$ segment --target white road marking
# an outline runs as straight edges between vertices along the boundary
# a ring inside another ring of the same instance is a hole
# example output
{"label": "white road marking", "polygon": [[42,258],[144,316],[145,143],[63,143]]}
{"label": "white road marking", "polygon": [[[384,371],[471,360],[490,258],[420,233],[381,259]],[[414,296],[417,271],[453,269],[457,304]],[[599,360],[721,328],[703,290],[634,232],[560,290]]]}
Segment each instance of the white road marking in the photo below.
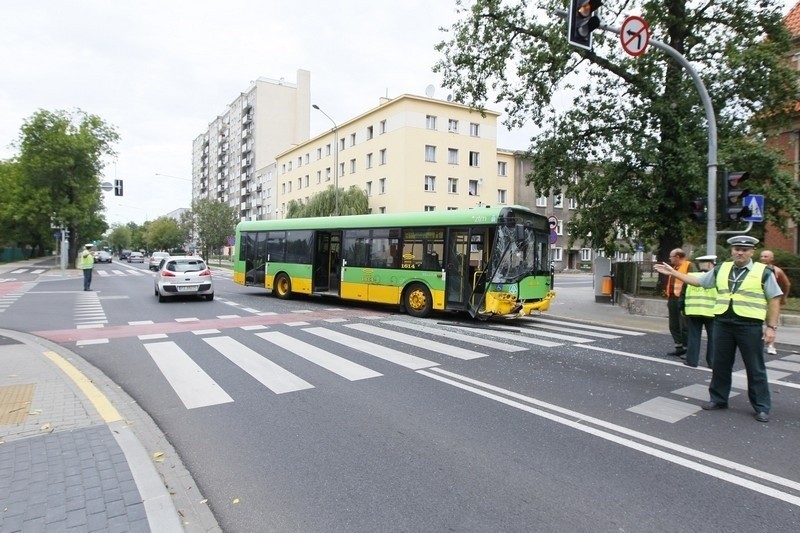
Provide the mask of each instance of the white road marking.
{"label": "white road marking", "polygon": [[421,358],[364,340],[322,327],[305,328],[303,331],[311,333],[320,337],[343,345],[395,364],[414,370],[416,370],[438,366],[438,363]]}
{"label": "white road marking", "polygon": [[418,347],[422,346],[424,349],[436,352],[463,360],[470,360],[488,356],[486,354],[426,339],[424,341],[418,337],[378,327],[365,324],[347,324],[345,327],[372,334],[381,337]]}

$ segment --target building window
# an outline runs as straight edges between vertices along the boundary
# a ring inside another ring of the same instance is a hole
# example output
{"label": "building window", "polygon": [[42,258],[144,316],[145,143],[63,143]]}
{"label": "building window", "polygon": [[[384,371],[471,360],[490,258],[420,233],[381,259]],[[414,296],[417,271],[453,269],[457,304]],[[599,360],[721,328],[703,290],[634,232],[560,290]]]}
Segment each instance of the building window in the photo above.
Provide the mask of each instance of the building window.
{"label": "building window", "polygon": [[305,164],[309,164],[310,158],[310,154],[308,153],[306,154],[305,155]]}
{"label": "building window", "polygon": [[309,175],[305,175],[305,187],[309,187]]}
{"label": "building window", "polygon": [[385,194],[387,189],[386,188],[386,178],[381,178],[379,181],[379,194]]}
{"label": "building window", "polygon": [[554,208],[563,208],[563,195],[564,194],[560,193],[554,196],[554,200],[553,205]]}
{"label": "building window", "polygon": [[366,156],[366,168],[368,169],[372,168],[373,164],[373,155],[372,153],[368,153]]}
{"label": "building window", "polygon": [[316,176],[316,184],[321,184],[321,179],[322,171],[317,171]]}
{"label": "building window", "polygon": [[345,150],[345,140],[346,139],[342,138],[340,139],[339,140],[339,150],[341,151]]}
{"label": "building window", "polygon": [[322,158],[322,148],[318,148],[316,152],[316,159],[319,160]]}
{"label": "building window", "polygon": [[503,189],[498,189],[497,193],[497,202],[500,204],[506,204],[507,202],[507,191]]}
{"label": "building window", "polygon": [[292,169],[292,163],[291,160],[288,164],[288,169],[286,170],[291,171]]}
{"label": "building window", "polygon": [[592,259],[592,250],[589,248],[582,248],[580,251],[580,260],[585,262],[587,261],[591,261]]}
{"label": "building window", "polygon": [[328,166],[325,170],[325,180],[326,182],[331,180],[331,168],[329,167]]}
{"label": "building window", "polygon": [[458,192],[458,178],[454,178],[450,177],[452,178],[448,178],[448,193],[455,194],[459,193]]}
{"label": "building window", "polygon": [[345,174],[345,164],[344,162],[340,162],[339,165],[338,176],[343,177]]}
{"label": "building window", "polygon": [[453,119],[449,119],[448,122],[448,132],[454,133],[458,133],[458,120]]}
{"label": "building window", "polygon": [[432,130],[436,130],[436,116],[428,115],[426,115],[426,128]]}
{"label": "building window", "polygon": [[429,205],[425,205],[424,207],[424,211],[429,212],[435,211],[435,206]]}
{"label": "building window", "polygon": [[428,162],[436,162],[436,147],[431,145],[426,145],[425,148],[425,161]]}
{"label": "building window", "polygon": [[547,207],[547,197],[545,196],[540,196],[536,198],[536,207]]}
{"label": "building window", "polygon": [[386,207],[384,206],[380,207],[379,208],[379,213],[381,214],[385,214],[386,212]]}
{"label": "building window", "polygon": [[379,165],[383,165],[387,164],[387,154],[386,149],[381,149],[379,153]]}
{"label": "building window", "polygon": [[551,257],[552,261],[557,262],[561,262],[562,260],[562,248],[560,247],[552,247],[550,251],[551,251]]}
{"label": "building window", "polygon": [[569,198],[568,201],[568,209],[573,210],[577,208],[577,200],[573,198]]}
{"label": "building window", "polygon": [[331,145],[329,142],[326,146],[326,156],[330,156],[331,154]]}
{"label": "building window", "polygon": [[369,140],[373,138],[373,126],[368,126],[367,129],[367,140]]}
{"label": "building window", "polygon": [[448,163],[450,164],[457,165],[458,163],[458,149],[449,148],[448,151]]}
{"label": "building window", "polygon": [[353,132],[350,136],[350,147],[355,146],[356,142],[356,134],[354,133]]}
{"label": "building window", "polygon": [[478,180],[469,180],[468,189],[468,194],[471,196],[477,196],[478,194]]}
{"label": "building window", "polygon": [[561,220],[559,220],[556,226],[555,230],[557,235],[563,235],[563,221]]}
{"label": "building window", "polygon": [[297,160],[297,166],[299,169],[302,165],[303,164],[302,157],[298,157]]}
{"label": "building window", "polygon": [[372,181],[367,181],[365,190],[368,197],[372,196]]}
{"label": "building window", "polygon": [[386,120],[383,120],[379,122],[379,133],[382,134],[386,133],[387,129],[386,128]]}
{"label": "building window", "polygon": [[352,174],[356,172],[356,159],[351,159],[350,162],[350,173]]}
{"label": "building window", "polygon": [[470,123],[470,136],[475,137],[479,137],[479,124],[475,123]]}
{"label": "building window", "polygon": [[479,165],[479,152],[471,151],[469,153],[469,166],[472,167],[478,167]]}
{"label": "building window", "polygon": [[302,189],[302,177],[298,177],[297,180],[297,188],[298,190]]}
{"label": "building window", "polygon": [[502,161],[498,161],[498,175],[501,176],[507,176],[507,162]]}
{"label": "building window", "polygon": [[424,190],[427,192],[435,192],[435,176],[426,175],[424,179]]}
{"label": "building window", "polygon": [[287,181],[288,191],[286,192],[291,193],[292,191],[292,183],[290,180],[288,183]]}

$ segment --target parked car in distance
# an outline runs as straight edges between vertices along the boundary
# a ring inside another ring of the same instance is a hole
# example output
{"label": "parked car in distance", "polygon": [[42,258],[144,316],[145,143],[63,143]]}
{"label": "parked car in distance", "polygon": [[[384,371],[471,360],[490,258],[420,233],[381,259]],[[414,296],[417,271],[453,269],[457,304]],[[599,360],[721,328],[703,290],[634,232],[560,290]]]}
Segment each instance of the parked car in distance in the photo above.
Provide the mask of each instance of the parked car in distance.
{"label": "parked car in distance", "polygon": [[127,256],[127,262],[130,263],[136,263],[134,262],[144,263],[144,254],[140,252],[129,252]]}
{"label": "parked car in distance", "polygon": [[122,250],[119,255],[119,259],[122,261],[123,260],[127,260],[130,255],[133,252],[130,250]]}
{"label": "parked car in distance", "polygon": [[149,269],[154,271],[158,270],[162,259],[165,259],[169,257],[169,254],[166,252],[153,252],[149,258]]}
{"label": "parked car in distance", "polygon": [[112,256],[109,252],[105,251],[99,251],[95,256],[95,262],[100,263],[112,263]]}
{"label": "parked car in distance", "polygon": [[163,260],[154,281],[154,292],[160,303],[171,297],[187,295],[195,295],[210,301],[214,299],[214,289],[211,271],[203,260],[196,256],[173,256]]}

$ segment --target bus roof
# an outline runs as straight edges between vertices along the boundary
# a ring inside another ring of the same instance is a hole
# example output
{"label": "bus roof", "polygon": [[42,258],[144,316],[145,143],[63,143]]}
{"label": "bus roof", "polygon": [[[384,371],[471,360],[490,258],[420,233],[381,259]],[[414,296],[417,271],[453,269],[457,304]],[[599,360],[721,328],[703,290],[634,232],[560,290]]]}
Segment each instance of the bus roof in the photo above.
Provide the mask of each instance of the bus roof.
{"label": "bus roof", "polygon": [[478,224],[497,224],[499,218],[522,216],[535,218],[544,217],[523,206],[505,206],[501,207],[486,207],[466,209],[438,211],[353,215],[333,217],[294,218],[276,220],[242,221],[237,226],[237,231],[282,230],[333,229],[378,228],[425,225],[430,226],[472,226]]}

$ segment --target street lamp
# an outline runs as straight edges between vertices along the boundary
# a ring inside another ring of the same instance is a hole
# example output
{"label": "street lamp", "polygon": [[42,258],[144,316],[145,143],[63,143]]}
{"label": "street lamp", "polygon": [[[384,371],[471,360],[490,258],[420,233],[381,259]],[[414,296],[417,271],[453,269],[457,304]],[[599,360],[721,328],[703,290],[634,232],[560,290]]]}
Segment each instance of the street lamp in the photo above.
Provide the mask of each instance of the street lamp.
{"label": "street lamp", "polygon": [[316,104],[312,104],[313,108],[321,112],[324,116],[330,120],[333,125],[334,141],[334,177],[335,201],[334,216],[339,216],[339,199],[338,176],[338,153],[339,149],[338,138],[338,127],[335,121]]}

